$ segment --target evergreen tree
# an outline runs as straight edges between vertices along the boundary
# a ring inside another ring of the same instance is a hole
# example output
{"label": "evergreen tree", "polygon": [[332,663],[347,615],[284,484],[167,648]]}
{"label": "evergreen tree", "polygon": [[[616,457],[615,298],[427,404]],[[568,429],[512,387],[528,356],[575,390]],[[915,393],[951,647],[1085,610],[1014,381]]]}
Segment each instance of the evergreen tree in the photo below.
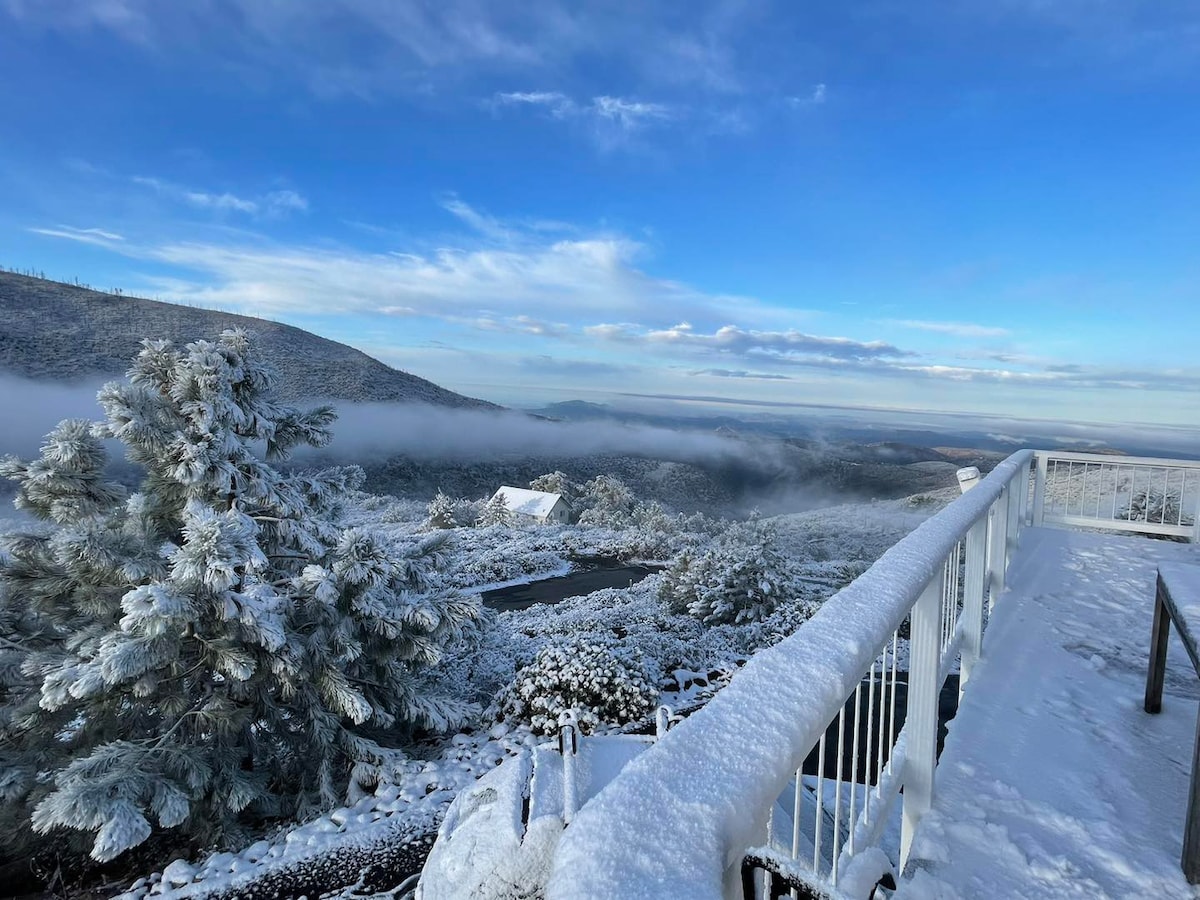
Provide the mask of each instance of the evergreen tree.
{"label": "evergreen tree", "polygon": [[[46,522],[41,531],[9,538],[0,552],[0,778],[0,830],[12,852],[36,851],[37,835],[64,828],[94,835],[91,857],[108,861],[163,828],[198,846],[235,843],[263,820],[301,816],[368,790],[395,770],[415,728],[442,729],[462,721],[469,708],[436,690],[436,667],[444,648],[479,622],[479,600],[440,592],[433,579],[440,546],[437,537],[390,549],[369,533],[337,527],[338,499],[361,484],[362,471],[353,467],[308,475],[283,473],[271,465],[297,446],[328,444],[334,412],[326,406],[305,412],[272,401],[273,375],[243,331],[178,348],[166,341],[145,341],[125,381],[101,389],[104,422],[65,421],[51,433],[37,461],[5,460],[0,473],[18,482],[17,505]],[[106,438],[117,439],[145,475],[131,496],[104,478]]]}
{"label": "evergreen tree", "polygon": [[602,474],[595,477],[584,484],[578,501],[584,510],[579,517],[580,524],[623,528],[629,526],[637,500],[633,493],[625,483],[616,477]]}
{"label": "evergreen tree", "polygon": [[660,590],[660,598],[671,612],[690,614],[708,625],[739,624],[763,620],[772,613],[781,601],[797,592],[797,576],[788,562],[776,549],[777,540],[773,526],[756,518],[734,525],[700,554],[683,553],[666,572]]}
{"label": "evergreen tree", "polygon": [[498,492],[486,504],[478,521],[479,526],[485,527],[510,524],[512,520],[512,515],[503,496]]}
{"label": "evergreen tree", "polygon": [[433,529],[448,529],[457,527],[459,523],[456,519],[455,512],[455,502],[440,489],[428,506],[427,511],[426,527]]}
{"label": "evergreen tree", "polygon": [[539,476],[529,483],[530,489],[543,492],[559,494],[570,507],[574,510],[578,502],[581,489],[579,485],[572,481],[568,475],[559,470]]}

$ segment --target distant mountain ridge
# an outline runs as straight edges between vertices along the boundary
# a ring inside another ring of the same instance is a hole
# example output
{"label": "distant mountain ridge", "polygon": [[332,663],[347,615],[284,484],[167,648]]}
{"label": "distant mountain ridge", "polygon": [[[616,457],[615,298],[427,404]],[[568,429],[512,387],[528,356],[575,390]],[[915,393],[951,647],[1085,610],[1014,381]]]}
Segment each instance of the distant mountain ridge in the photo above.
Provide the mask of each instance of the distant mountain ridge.
{"label": "distant mountain ridge", "polygon": [[460,395],[414,375],[390,367],[360,351],[296,327],[256,318],[109,293],[7,272],[0,272],[0,372],[31,379],[70,382],[101,376],[119,376],[126,371],[143,338],[169,339],[179,343],[214,338],[226,329],[238,327],[254,332],[281,376],[277,390],[285,400],[318,398],[359,402],[411,402],[463,408],[498,408],[493,404]]}

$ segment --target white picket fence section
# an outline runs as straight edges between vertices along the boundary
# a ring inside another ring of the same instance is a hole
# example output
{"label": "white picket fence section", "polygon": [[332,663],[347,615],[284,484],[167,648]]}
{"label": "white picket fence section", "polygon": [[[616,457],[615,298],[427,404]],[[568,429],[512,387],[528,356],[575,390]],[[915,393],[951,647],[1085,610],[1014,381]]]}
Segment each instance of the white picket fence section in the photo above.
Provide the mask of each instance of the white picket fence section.
{"label": "white picket fence section", "polygon": [[[756,656],[707,706],[665,735],[577,813],[557,848],[547,898],[655,898],[702,900],[772,895],[772,881],[835,888],[873,884],[881,870],[879,844],[897,802],[902,805],[901,866],[907,858],[914,831],[932,803],[937,755],[938,697],[957,659],[964,690],[981,652],[985,610],[1004,589],[1006,571],[1024,524],[1069,525],[1195,538],[1200,481],[1200,463],[1024,450],[1013,454],[979,483],[884,554],[869,570],[833,597],[796,634]],[[897,730],[896,686],[907,667],[907,712],[903,727]],[[908,627],[908,665],[898,666],[904,625]],[[818,777],[803,776],[803,763],[815,752]],[[742,865],[749,856],[759,870],[749,881]],[[835,758],[837,778],[821,777]]]}

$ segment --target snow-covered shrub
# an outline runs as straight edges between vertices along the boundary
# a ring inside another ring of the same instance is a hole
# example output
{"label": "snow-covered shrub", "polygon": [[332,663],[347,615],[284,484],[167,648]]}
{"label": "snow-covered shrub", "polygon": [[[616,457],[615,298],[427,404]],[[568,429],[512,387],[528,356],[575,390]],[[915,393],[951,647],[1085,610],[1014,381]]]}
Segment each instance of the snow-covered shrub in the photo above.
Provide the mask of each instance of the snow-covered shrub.
{"label": "snow-covered shrub", "polygon": [[486,501],[461,498],[453,500],[453,516],[456,523],[461,527],[472,527],[478,524],[486,505]]}
{"label": "snow-covered shrub", "polygon": [[[243,331],[178,348],[166,341],[146,341],[125,382],[110,382],[99,394],[105,422],[62,422],[34,461],[5,460],[0,473],[18,483],[17,505],[46,523],[38,532],[8,537],[0,554],[0,628],[4,636],[0,675],[0,834],[10,852],[77,849],[60,831],[73,828],[93,837],[91,857],[108,861],[164,830],[193,846],[234,843],[263,822],[309,815],[385,781],[404,764],[403,748],[415,729],[444,729],[463,723],[473,708],[438,689],[436,667],[444,651],[471,631],[481,614],[477,599],[443,591],[435,577],[442,536],[387,543],[368,530],[338,526],[339,503],[362,482],[356,467],[306,475],[282,473],[257,455],[264,444],[268,460],[285,458],[294,446],[327,444],[334,412],[325,406],[305,413],[272,401],[272,373]],[[145,476],[131,496],[105,478],[105,438],[119,440]]]}
{"label": "snow-covered shrub", "polygon": [[426,527],[433,529],[447,529],[456,527],[460,524],[455,517],[455,502],[443,492],[439,491],[430,503],[427,510]]}
{"label": "snow-covered shrub", "polygon": [[638,652],[611,639],[590,636],[543,647],[530,663],[518,671],[514,682],[502,691],[496,700],[500,717],[527,723],[535,733],[546,735],[557,734],[563,714],[573,712],[582,732],[591,733],[602,724],[623,724],[641,719],[653,710],[658,698],[662,671]]}
{"label": "snow-covered shrub", "polygon": [[1164,490],[1156,488],[1144,488],[1133,493],[1128,501],[1117,513],[1116,517],[1123,520],[1172,525],[1179,524],[1187,526],[1193,524],[1193,517],[1181,511],[1181,492],[1177,490]]}
{"label": "snow-covered shrub", "polygon": [[757,519],[732,526],[706,549],[695,553],[685,551],[668,570],[662,582],[661,598],[672,612],[690,614],[706,624],[740,624],[762,620],[771,614],[788,592],[794,591],[795,572],[776,548],[776,533],[773,527]]}

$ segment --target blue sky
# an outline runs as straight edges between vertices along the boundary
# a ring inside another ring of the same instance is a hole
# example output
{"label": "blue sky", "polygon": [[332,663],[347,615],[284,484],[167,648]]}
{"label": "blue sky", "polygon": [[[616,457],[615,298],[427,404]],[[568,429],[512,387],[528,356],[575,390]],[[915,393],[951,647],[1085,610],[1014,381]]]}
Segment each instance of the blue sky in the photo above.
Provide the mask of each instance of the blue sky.
{"label": "blue sky", "polygon": [[984,412],[1037,418],[1196,424],[1200,416],[1200,6],[1190,0],[1057,0],[665,3],[334,0],[318,3],[255,0],[0,0],[0,263],[167,299],[266,316],[304,326],[455,389],[511,405],[634,394]]}

